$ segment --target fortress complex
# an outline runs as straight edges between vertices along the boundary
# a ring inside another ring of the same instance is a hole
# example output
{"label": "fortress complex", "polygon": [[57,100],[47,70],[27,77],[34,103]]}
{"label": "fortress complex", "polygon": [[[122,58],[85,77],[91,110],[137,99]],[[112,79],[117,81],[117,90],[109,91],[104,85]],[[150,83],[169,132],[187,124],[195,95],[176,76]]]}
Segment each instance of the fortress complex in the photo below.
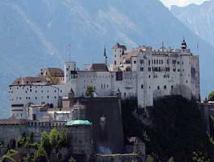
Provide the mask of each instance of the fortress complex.
{"label": "fortress complex", "polygon": [[29,77],[19,78],[10,85],[10,96],[12,116],[19,119],[23,119],[28,118],[29,109],[29,105],[37,105],[46,104],[51,108],[61,108],[63,99],[74,97],[84,97],[89,86],[94,89],[93,97],[101,97],[116,96],[120,95],[122,99],[133,97],[137,97],[139,107],[142,108],[153,106],[153,102],[156,98],[167,95],[181,95],[189,99],[194,98],[200,101],[200,85],[199,62],[199,57],[192,54],[185,40],[183,40],[179,49],[168,49],[164,47],[157,49],[153,49],[152,47],[144,46],[128,50],[127,47],[118,43],[112,48],[113,62],[110,66],[107,63],[106,51],[104,51],[105,63],[97,63],[93,64],[86,70],[79,70],[75,62],[67,61],[64,66],[64,71],[58,68],[50,68],[42,69],[39,75],[35,77]]}

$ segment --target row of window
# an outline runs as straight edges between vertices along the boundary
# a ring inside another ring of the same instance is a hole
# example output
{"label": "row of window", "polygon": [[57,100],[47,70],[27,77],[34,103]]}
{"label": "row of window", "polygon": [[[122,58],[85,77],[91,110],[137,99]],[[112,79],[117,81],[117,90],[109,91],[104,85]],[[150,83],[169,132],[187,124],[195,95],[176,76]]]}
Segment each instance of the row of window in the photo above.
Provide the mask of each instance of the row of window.
{"label": "row of window", "polygon": [[[167,85],[164,85],[163,88],[165,91],[167,89]],[[141,89],[144,89],[144,85],[142,83],[141,85]],[[157,86],[157,90],[160,90],[160,86]],[[172,85],[171,88],[172,89],[175,87]],[[149,88],[151,88],[150,86]]]}
{"label": "row of window", "polygon": [[[59,92],[56,90],[54,90],[54,93],[58,93]],[[48,90],[45,92],[49,93],[51,91]],[[38,91],[36,90],[33,92],[37,93]],[[30,89],[29,92],[32,92],[32,89]],[[42,93],[45,91],[43,90],[40,91]],[[61,93],[64,91],[60,90],[59,91]],[[28,93],[27,89],[25,92],[26,93]],[[10,91],[10,93],[13,93],[13,91]]]}
{"label": "row of window", "polygon": [[[20,97],[16,97],[16,100],[22,100],[24,98]],[[27,100],[33,99],[30,97],[26,97],[26,101]],[[41,99],[44,99],[46,97],[41,96]],[[46,96],[47,99],[50,99],[50,96]],[[52,97],[55,99],[57,99],[57,96]],[[38,97],[34,97],[36,101],[38,98]],[[13,102],[13,99],[12,100]]]}
{"label": "row of window", "polygon": [[[153,60],[148,60],[148,64],[150,65],[151,64],[158,64],[163,65],[164,64],[164,60],[160,60],[157,59]],[[172,64],[176,64],[176,62],[179,66],[180,62],[181,61],[172,60]],[[140,60],[140,64],[144,64],[145,63],[144,60]],[[166,61],[167,64],[170,64],[170,60],[168,58]],[[183,64],[184,64],[183,60],[182,63]]]}
{"label": "row of window", "polygon": [[[156,72],[170,72],[170,67],[148,67],[148,71],[151,72],[151,71]],[[175,71],[180,72],[180,69],[173,68],[173,72],[177,72]],[[140,71],[144,72],[142,71],[144,71],[144,67],[140,67]],[[183,71],[184,73],[184,68]]]}

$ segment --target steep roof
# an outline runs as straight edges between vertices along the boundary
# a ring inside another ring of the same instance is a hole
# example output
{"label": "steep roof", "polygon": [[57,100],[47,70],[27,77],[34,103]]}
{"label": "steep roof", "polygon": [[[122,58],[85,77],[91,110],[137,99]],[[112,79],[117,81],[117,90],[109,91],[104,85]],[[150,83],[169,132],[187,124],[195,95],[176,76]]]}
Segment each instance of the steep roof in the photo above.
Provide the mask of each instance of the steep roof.
{"label": "steep roof", "polygon": [[[41,72],[46,73],[46,72],[49,74],[46,74],[52,77],[64,77],[64,71],[62,69],[58,68],[44,68],[46,69],[42,69]],[[45,74],[44,74],[42,75],[47,75]]]}
{"label": "steep roof", "polygon": [[108,72],[109,71],[107,65],[103,63],[94,63],[96,64],[92,64],[90,68],[90,71],[101,72]]}

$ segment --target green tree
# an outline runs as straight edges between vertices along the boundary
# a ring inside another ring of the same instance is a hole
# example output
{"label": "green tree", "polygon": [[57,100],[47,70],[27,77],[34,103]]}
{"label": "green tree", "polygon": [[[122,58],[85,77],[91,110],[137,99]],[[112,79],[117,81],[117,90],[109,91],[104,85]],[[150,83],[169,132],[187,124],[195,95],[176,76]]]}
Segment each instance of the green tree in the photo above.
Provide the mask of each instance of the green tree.
{"label": "green tree", "polygon": [[42,146],[41,145],[35,153],[35,157],[34,155],[35,162],[48,162],[47,156],[46,152]]}
{"label": "green tree", "polygon": [[59,138],[59,133],[56,128],[53,128],[50,132],[49,136],[51,145],[53,147],[57,147]]}
{"label": "green tree", "polygon": [[88,86],[86,92],[86,96],[90,97],[94,97],[93,96],[94,91],[95,91],[93,86]]}
{"label": "green tree", "polygon": [[32,145],[34,142],[34,133],[32,131],[30,134],[29,141]]}
{"label": "green tree", "polygon": [[213,91],[209,93],[208,98],[209,101],[214,101],[214,91]]}
{"label": "green tree", "polygon": [[147,155],[149,156],[146,158],[146,162],[154,162],[155,161],[153,157],[151,155]]}
{"label": "green tree", "polygon": [[41,141],[41,147],[45,150],[48,155],[50,155],[50,154],[52,150],[51,144],[50,141],[49,134],[46,132],[42,132]]}
{"label": "green tree", "polygon": [[65,131],[66,130],[61,130],[63,131],[59,132],[59,138],[58,142],[59,148],[66,147],[70,146],[69,145],[69,140],[67,135]]}

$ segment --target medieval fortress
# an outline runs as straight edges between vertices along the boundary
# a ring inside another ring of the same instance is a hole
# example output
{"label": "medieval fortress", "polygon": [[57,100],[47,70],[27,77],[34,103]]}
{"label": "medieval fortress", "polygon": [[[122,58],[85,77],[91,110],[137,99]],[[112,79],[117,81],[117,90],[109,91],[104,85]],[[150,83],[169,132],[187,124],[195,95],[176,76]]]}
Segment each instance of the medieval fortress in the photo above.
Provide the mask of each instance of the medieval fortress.
{"label": "medieval fortress", "polygon": [[[113,59],[113,63],[110,65],[107,64],[107,60],[103,63],[94,63],[86,70],[79,70],[75,62],[67,61],[64,66],[64,71],[58,68],[49,68],[41,69],[39,76],[29,77],[22,77],[15,80],[9,87],[12,117],[19,119],[23,119],[34,120],[35,116],[35,108],[43,105],[47,105],[51,108],[61,108],[64,100],[73,97],[85,97],[88,87],[93,87],[94,91],[93,94],[94,98],[99,97],[121,96],[122,99],[133,97],[137,97],[139,107],[142,108],[153,106],[153,102],[156,98],[167,95],[174,95],[178,94],[190,99],[191,98],[200,99],[200,86],[199,63],[199,57],[192,54],[185,40],[183,40],[179,49],[172,49],[163,47],[159,49],[153,49],[152,47],[142,46],[129,50],[125,46],[118,43],[112,48]],[[68,113],[65,111],[56,111],[51,115],[55,116],[58,112],[60,118],[60,113]],[[105,58],[107,58],[105,51],[104,53]],[[45,119],[45,114],[42,119]]]}

